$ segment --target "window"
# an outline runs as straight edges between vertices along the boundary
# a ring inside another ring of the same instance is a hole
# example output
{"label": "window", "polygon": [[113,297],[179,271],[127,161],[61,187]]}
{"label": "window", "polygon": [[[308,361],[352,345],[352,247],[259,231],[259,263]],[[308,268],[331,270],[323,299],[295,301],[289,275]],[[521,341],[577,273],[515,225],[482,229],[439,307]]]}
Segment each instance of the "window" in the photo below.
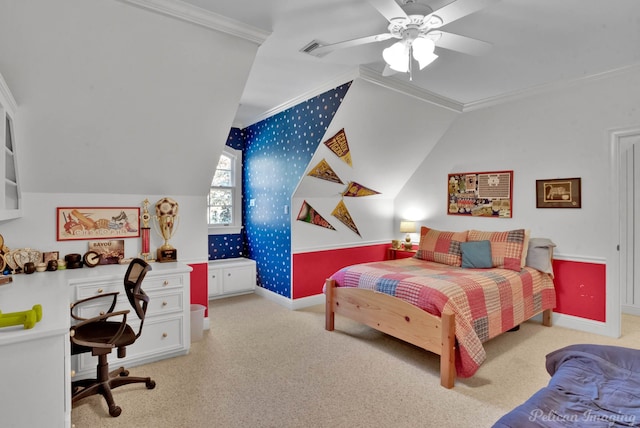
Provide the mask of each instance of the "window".
{"label": "window", "polygon": [[[212,181],[207,203],[209,228],[224,228],[224,231],[220,230],[219,233],[239,233],[239,229],[241,225],[241,153],[226,146],[219,160]],[[227,230],[231,228],[237,230]]]}

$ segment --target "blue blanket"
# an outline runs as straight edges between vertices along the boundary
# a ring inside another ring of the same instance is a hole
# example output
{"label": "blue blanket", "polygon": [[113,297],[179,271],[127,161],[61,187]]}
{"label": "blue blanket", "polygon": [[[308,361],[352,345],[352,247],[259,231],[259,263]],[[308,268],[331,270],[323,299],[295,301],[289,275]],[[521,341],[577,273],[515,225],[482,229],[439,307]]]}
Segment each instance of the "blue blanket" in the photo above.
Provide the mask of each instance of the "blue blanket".
{"label": "blue blanket", "polygon": [[495,423],[494,428],[559,427],[640,427],[640,350],[612,346],[592,345],[570,345],[546,356],[546,369],[552,377],[549,384]]}

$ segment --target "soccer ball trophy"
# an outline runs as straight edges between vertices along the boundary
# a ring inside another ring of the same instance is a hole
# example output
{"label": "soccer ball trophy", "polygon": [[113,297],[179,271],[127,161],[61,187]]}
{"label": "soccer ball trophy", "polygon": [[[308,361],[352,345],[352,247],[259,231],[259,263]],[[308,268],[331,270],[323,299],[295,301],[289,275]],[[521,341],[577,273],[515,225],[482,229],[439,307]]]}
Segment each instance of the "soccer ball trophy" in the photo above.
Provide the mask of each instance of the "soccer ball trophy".
{"label": "soccer ball trophy", "polygon": [[169,239],[171,239],[177,230],[179,221],[178,210],[178,203],[170,198],[166,197],[159,200],[155,206],[156,214],[154,217],[157,233],[164,239],[164,243],[161,247],[157,249],[157,262],[172,262],[177,261],[177,250],[169,244]]}

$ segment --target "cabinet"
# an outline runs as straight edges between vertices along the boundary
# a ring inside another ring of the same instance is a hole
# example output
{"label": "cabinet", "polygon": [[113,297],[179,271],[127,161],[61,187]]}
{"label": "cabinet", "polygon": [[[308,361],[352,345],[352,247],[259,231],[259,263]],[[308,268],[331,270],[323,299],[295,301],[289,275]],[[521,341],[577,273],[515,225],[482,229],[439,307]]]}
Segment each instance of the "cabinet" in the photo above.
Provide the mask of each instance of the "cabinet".
{"label": "cabinet", "polygon": [[230,259],[210,261],[208,264],[208,295],[209,299],[214,299],[234,295],[250,293],[254,291],[256,286],[256,264],[254,260],[243,258]]}
{"label": "cabinet", "polygon": [[[190,315],[189,302],[190,296],[189,275],[165,269],[162,273],[158,271],[166,265],[154,264],[153,270],[148,273],[141,286],[150,298],[142,334],[135,343],[127,347],[127,357],[119,360],[115,352],[109,355],[109,364],[130,367],[188,353],[190,342]],[[111,279],[89,280],[75,284],[75,300],[115,291],[120,292],[117,301],[116,310],[131,310],[126,321],[137,331],[139,321],[132,309],[123,290],[123,276]],[[72,356],[72,366],[78,379],[86,377],[95,377],[96,358],[89,353]],[[92,317],[105,310],[104,301],[84,305],[79,313],[83,317]]]}
{"label": "cabinet", "polygon": [[0,220],[10,219],[20,217],[22,208],[20,185],[18,175],[14,119],[17,111],[17,105],[2,75],[0,75],[0,140],[2,143],[2,148],[0,151],[0,175],[3,179],[4,184],[0,186]]}

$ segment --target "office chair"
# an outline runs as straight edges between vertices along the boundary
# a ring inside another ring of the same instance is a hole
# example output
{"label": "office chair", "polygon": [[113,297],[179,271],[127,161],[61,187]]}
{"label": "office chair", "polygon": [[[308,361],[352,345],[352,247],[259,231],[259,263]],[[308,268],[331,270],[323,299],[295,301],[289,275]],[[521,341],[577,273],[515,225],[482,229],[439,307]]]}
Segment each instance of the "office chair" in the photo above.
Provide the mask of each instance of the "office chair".
{"label": "office chair", "polygon": [[[153,389],[156,383],[148,377],[130,377],[129,372],[122,367],[110,372],[107,358],[113,349],[117,348],[117,358],[124,358],[126,354],[126,346],[133,344],[141,334],[149,299],[140,286],[151,266],[142,260],[137,258],[131,261],[125,274],[124,283],[125,292],[129,301],[140,321],[137,333],[127,323],[127,314],[131,311],[127,310],[114,311],[116,305],[119,292],[106,293],[77,301],[71,305],[71,317],[78,322],[70,328],[71,354],[74,355],[89,352],[98,357],[97,374],[97,379],[85,379],[72,382],[72,404],[91,395],[100,394],[105,398],[111,417],[118,417],[121,413],[121,408],[115,404],[111,390],[120,386],[133,383],[145,383],[147,389]],[[107,299],[107,305],[110,297],[111,301],[109,309],[92,318],[84,318],[79,315],[77,309],[87,302],[92,302],[94,308],[97,299]],[[115,317],[120,317],[115,320],[110,320]]]}

